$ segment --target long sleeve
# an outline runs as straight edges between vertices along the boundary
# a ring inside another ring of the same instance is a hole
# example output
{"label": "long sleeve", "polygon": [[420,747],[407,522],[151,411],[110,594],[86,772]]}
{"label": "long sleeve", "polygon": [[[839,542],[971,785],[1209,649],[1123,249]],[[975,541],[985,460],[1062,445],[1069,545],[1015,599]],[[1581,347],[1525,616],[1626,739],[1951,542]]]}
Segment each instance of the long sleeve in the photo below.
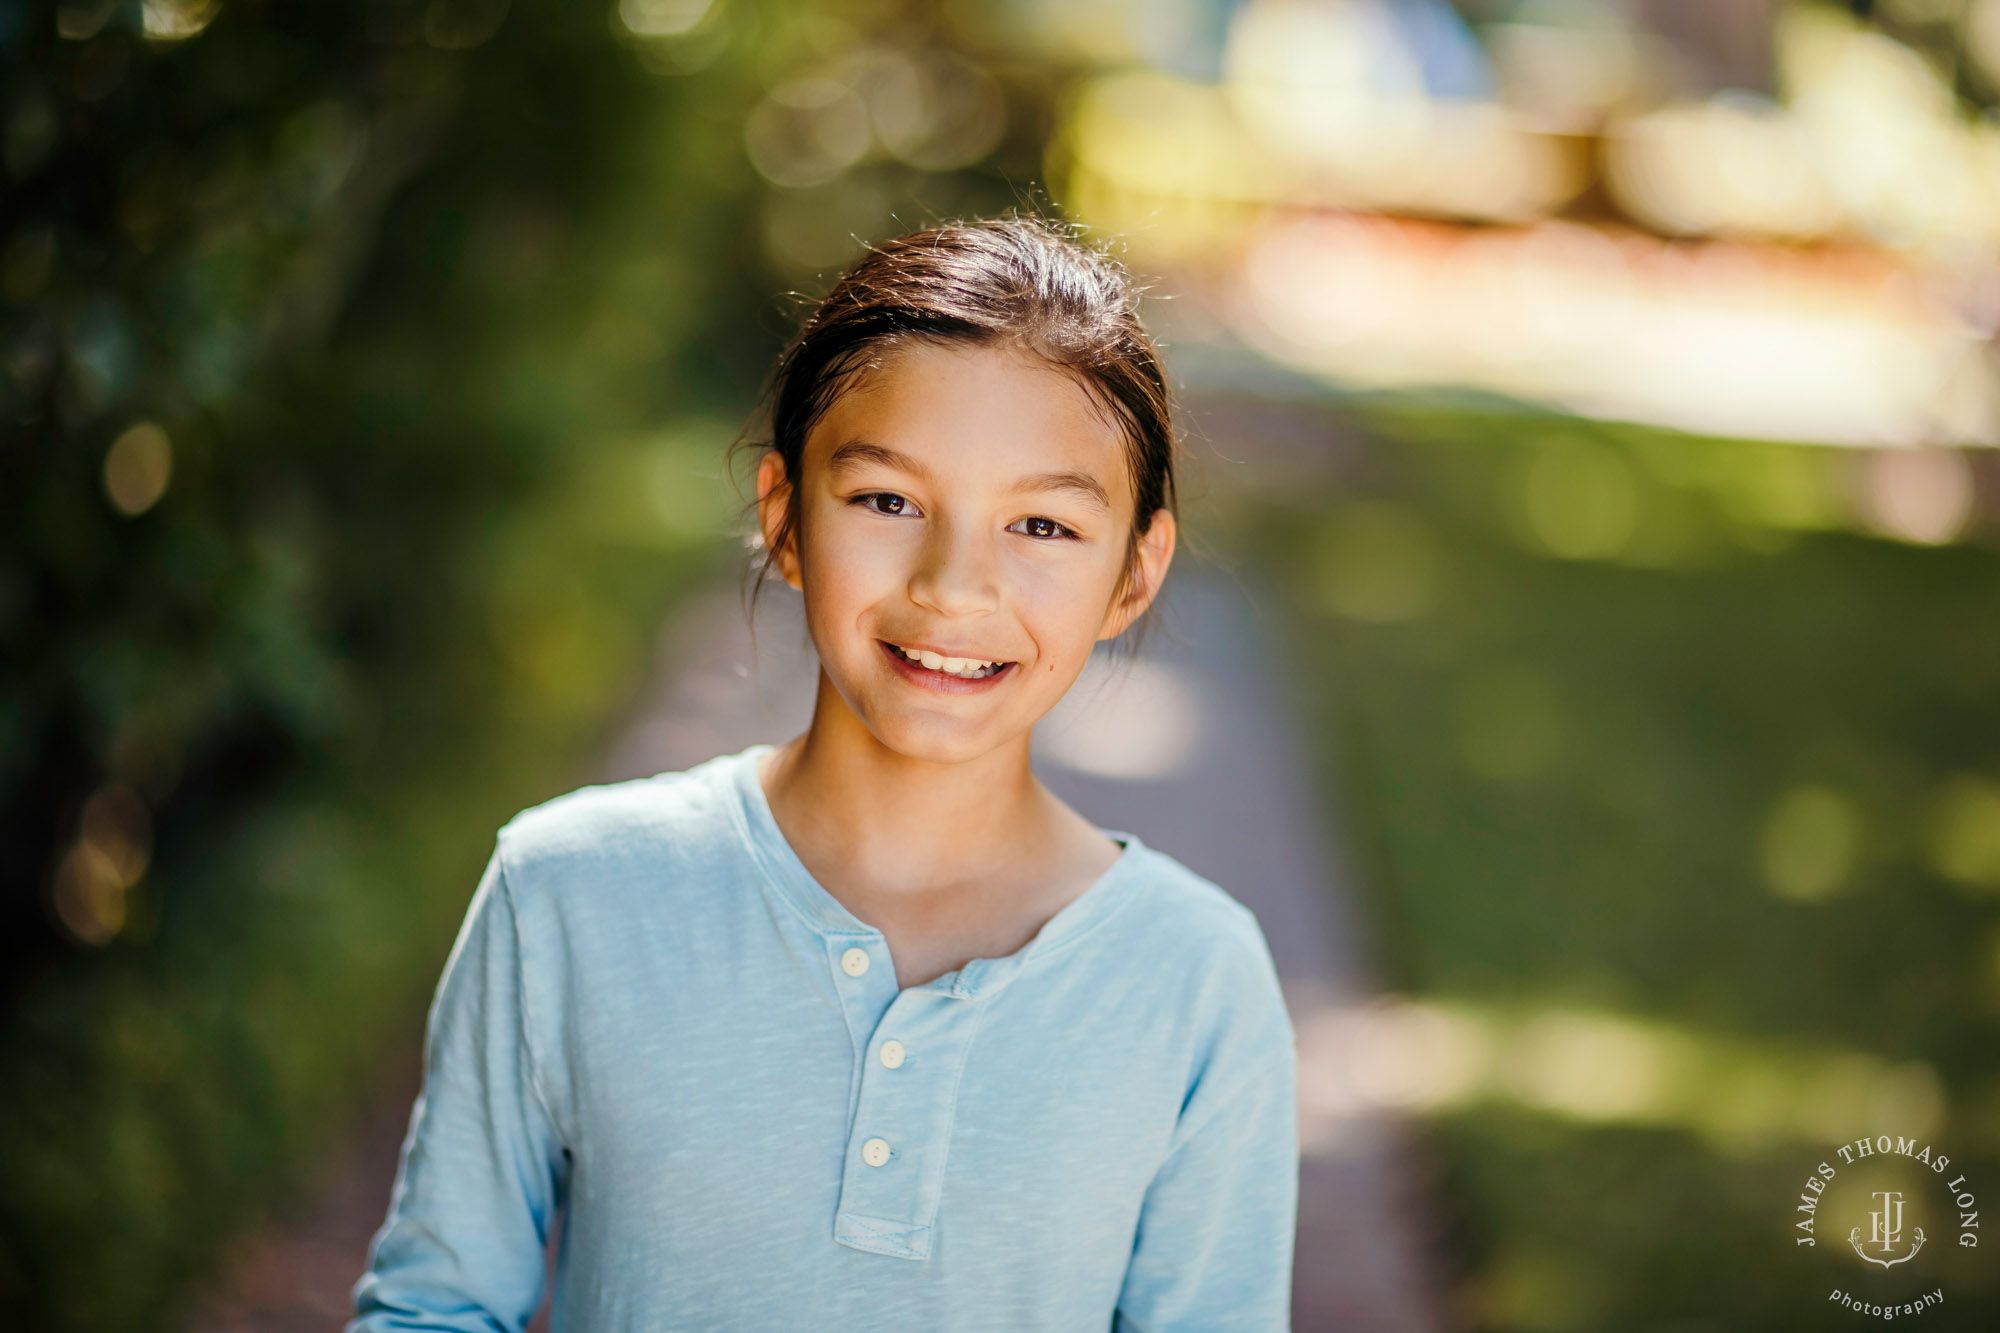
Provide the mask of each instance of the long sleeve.
{"label": "long sleeve", "polygon": [[1154,1178],[1143,1203],[1134,1249],[1113,1324],[1116,1333],[1161,1333],[1165,1330],[1254,1330],[1259,1333],[1288,1329],[1298,1186],[1298,1139],[1294,1060],[1289,1052],[1224,1087],[1198,1089],[1185,1117],[1187,1126]]}
{"label": "long sleeve", "polygon": [[367,1270],[353,1290],[356,1314],[345,1333],[385,1333],[389,1330],[450,1330],[456,1333],[518,1333],[530,1320],[543,1295],[545,1243],[568,1177],[564,1146],[537,1082],[528,1033],[517,916],[497,846],[476,889],[442,974],[428,1017],[424,1085],[412,1114],[386,1220],[370,1246]]}

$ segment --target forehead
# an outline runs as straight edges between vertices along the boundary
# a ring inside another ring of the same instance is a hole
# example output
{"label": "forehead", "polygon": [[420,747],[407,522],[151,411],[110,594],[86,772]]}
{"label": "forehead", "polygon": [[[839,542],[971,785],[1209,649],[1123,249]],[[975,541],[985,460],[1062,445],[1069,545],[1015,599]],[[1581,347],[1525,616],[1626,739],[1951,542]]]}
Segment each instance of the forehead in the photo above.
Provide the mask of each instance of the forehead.
{"label": "forehead", "polygon": [[912,343],[891,350],[840,393],[813,428],[804,448],[809,466],[820,467],[844,443],[861,440],[913,456],[939,474],[962,479],[985,478],[1008,484],[1021,475],[1060,469],[1082,469],[1098,476],[1114,500],[1130,498],[1124,435],[1114,415],[1075,376],[1024,349],[1008,346]]}

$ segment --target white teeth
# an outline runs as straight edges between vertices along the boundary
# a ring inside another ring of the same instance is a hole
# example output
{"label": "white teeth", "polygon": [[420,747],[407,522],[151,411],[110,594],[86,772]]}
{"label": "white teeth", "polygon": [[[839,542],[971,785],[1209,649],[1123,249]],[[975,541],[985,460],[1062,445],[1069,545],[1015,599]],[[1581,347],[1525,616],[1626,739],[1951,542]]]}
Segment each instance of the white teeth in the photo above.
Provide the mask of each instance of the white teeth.
{"label": "white teeth", "polygon": [[991,661],[943,656],[931,650],[911,649],[897,645],[897,650],[910,660],[919,662],[927,668],[966,678],[978,678],[991,674],[1000,664],[997,660]]}

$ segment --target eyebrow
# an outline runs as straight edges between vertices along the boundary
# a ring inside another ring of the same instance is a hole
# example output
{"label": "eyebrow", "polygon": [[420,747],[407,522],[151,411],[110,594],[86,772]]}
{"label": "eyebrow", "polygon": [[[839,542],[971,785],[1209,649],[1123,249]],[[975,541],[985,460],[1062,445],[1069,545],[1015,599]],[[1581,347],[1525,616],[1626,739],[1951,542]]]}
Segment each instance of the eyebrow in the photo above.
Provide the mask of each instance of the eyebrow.
{"label": "eyebrow", "polygon": [[[883,445],[858,440],[845,443],[836,448],[828,461],[828,470],[837,474],[873,464],[904,472],[927,481],[936,481],[932,470],[919,459]],[[1009,493],[1042,492],[1066,492],[1106,514],[1113,512],[1109,496],[1099,481],[1088,473],[1077,470],[1061,470],[1024,476]]]}

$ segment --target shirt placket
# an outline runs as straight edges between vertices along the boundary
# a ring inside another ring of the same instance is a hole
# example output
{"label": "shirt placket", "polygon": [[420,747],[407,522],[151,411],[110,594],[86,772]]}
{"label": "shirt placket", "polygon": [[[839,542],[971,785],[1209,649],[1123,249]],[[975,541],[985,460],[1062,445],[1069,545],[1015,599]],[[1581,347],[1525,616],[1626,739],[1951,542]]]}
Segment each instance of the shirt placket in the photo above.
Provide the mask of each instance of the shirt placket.
{"label": "shirt placket", "polygon": [[978,962],[921,987],[898,991],[884,940],[879,934],[829,938],[829,957],[861,1059],[833,1236],[841,1244],[872,1253],[919,1261],[929,1258],[953,1124],[958,1087],[979,1018]]}

